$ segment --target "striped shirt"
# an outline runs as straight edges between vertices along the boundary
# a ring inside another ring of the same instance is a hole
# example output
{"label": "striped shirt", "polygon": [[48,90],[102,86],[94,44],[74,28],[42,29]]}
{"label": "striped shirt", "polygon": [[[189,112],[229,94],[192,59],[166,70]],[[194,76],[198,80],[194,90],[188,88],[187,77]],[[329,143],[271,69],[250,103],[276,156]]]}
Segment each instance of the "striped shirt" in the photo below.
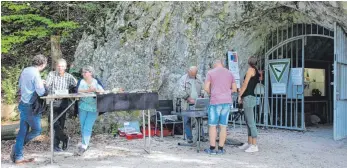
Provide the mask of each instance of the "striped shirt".
{"label": "striped shirt", "polygon": [[46,80],[46,84],[49,90],[49,94],[55,94],[53,93],[57,90],[69,90],[69,87],[74,86],[76,86],[77,82],[75,78],[70,74],[66,72],[65,72],[63,76],[60,76],[58,72],[56,71],[51,71],[48,75]]}

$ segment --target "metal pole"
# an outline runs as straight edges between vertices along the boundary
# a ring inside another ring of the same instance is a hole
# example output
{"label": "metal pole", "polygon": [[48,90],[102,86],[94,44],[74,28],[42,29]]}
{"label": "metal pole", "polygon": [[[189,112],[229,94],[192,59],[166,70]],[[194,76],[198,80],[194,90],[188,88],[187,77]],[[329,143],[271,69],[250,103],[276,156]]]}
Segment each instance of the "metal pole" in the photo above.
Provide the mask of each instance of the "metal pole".
{"label": "metal pole", "polygon": [[[276,95],[276,100],[275,98],[276,104],[276,117],[275,121],[276,127],[278,124],[278,94],[274,94]],[[277,43],[279,43],[279,37],[278,26],[277,28],[277,35],[276,33],[277,39]],[[275,56],[276,54],[276,59],[278,59],[278,54],[279,48],[276,49],[276,53]]]}
{"label": "metal pole", "polygon": [[[304,85],[303,88],[302,96],[301,107],[301,127],[304,131],[305,127],[305,121],[304,106]],[[305,58],[304,51],[305,53],[305,38],[302,38],[302,72],[304,72]]]}
{"label": "metal pole", "polygon": [[[288,90],[287,92],[286,98],[285,109],[285,126],[288,126],[288,122],[287,117],[288,119],[287,115],[289,113],[287,112],[288,110],[288,106],[287,108],[288,104]],[[288,42],[286,45],[286,57],[284,58],[288,58]],[[289,30],[287,25],[287,40],[289,37]],[[290,76],[290,72],[289,70],[289,74]],[[290,71],[290,68],[289,69]]]}
{"label": "metal pole", "polygon": [[267,106],[268,108],[268,96],[267,92],[268,94],[267,78],[267,59],[266,55],[268,47],[268,42],[266,37],[265,49],[264,58],[264,64],[263,79],[265,87],[264,90],[265,94],[263,98],[264,98],[264,115],[263,113],[264,117],[263,120],[265,127],[267,127],[267,123],[268,119],[267,116],[268,110]]}
{"label": "metal pole", "polygon": [[54,128],[53,114],[54,116],[53,111],[53,100],[51,100],[50,105],[50,126],[51,142],[51,164],[53,164],[54,150],[54,133],[53,126]]}
{"label": "metal pole", "polygon": [[[273,124],[273,115],[274,111],[273,106],[274,108],[273,98],[274,96],[272,90],[271,92],[271,118],[270,121],[272,126]],[[271,59],[274,59],[274,52],[272,52],[271,55]],[[272,47],[273,45],[273,33],[272,35]],[[271,85],[271,81],[270,81],[270,85]],[[271,77],[268,79],[270,80]]]}
{"label": "metal pole", "polygon": [[330,109],[331,105],[331,82],[330,84],[331,80],[331,63],[329,63],[327,75],[328,75],[328,89],[327,87],[328,95],[328,107],[326,111],[327,113],[327,123],[331,124],[329,123],[331,123],[330,121],[330,117],[331,109],[330,111],[331,107]]}
{"label": "metal pole", "polygon": [[61,113],[54,119],[54,123],[57,122],[58,119],[65,113],[66,113],[66,112],[76,101],[77,100],[73,100],[73,102]]}
{"label": "metal pole", "polygon": [[150,114],[150,110],[147,110],[148,114],[148,122],[149,128],[148,126],[149,137],[148,135],[149,139],[149,144],[148,142],[149,146],[149,150],[148,153],[152,152],[151,151],[151,127],[150,123],[151,125],[150,120],[150,116],[151,118]]}
{"label": "metal pole", "polygon": [[145,114],[144,110],[142,110],[142,114],[143,124],[142,123],[143,127],[143,131],[144,137],[143,135],[144,143],[144,149],[146,149],[146,140],[145,129],[146,131],[145,124],[145,115],[143,114]]}
{"label": "metal pole", "polygon": [[[281,93],[281,100],[280,98],[281,103],[280,101],[281,105],[281,111],[280,118],[281,116],[280,120],[280,123],[282,127],[283,125],[283,96]],[[281,46],[281,50],[282,58],[284,58],[283,47],[284,46]],[[283,42],[283,29],[281,32],[282,33],[281,36]]]}
{"label": "metal pole", "polygon": [[201,117],[198,117],[197,120],[198,124],[197,122],[198,128],[198,147],[197,152],[201,151],[200,150],[200,144],[201,130],[201,125],[200,127],[201,121]]}
{"label": "metal pole", "polygon": [[[297,122],[298,118],[298,106],[297,108],[298,104],[298,99],[297,95],[298,97],[297,91],[298,93],[298,87],[296,87],[295,95],[296,99],[295,106],[295,127],[298,127],[298,120]],[[299,66],[298,63],[298,53],[299,55],[298,50],[298,41],[296,41],[296,66],[294,67],[298,67]],[[297,33],[298,35],[299,28],[298,30],[298,25],[296,25]],[[303,88],[302,88],[303,90],[305,89]]]}
{"label": "metal pole", "polygon": [[[294,96],[293,91],[294,91],[294,87],[295,86],[291,85],[291,93],[292,91],[291,95],[292,94],[290,106],[291,106],[291,110],[290,121],[290,127],[294,126],[293,125],[293,100]],[[291,42],[291,63],[290,61],[291,65],[291,68],[293,68],[293,60],[294,62],[293,55],[293,42]],[[292,32],[292,37],[294,34],[294,26],[292,23],[292,30],[291,28]]]}

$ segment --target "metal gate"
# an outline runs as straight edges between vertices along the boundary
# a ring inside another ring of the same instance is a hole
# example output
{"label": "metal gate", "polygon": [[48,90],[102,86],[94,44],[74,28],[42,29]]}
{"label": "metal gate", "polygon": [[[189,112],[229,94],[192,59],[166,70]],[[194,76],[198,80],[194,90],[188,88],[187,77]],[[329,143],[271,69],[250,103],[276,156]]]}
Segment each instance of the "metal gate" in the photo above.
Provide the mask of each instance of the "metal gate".
{"label": "metal gate", "polygon": [[339,140],[347,137],[347,86],[347,47],[347,35],[341,27],[336,23],[334,25],[335,38],[334,39],[334,56],[335,54],[334,63],[334,139]]}
{"label": "metal gate", "polygon": [[[267,37],[265,42],[264,57],[261,59],[264,63],[262,68],[265,72],[263,83],[265,86],[265,96],[258,95],[259,105],[255,107],[257,125],[261,126],[290,129],[295,130],[305,130],[304,97],[304,83],[301,85],[292,85],[288,84],[287,89],[287,94],[283,95],[273,94],[271,90],[271,85],[269,75],[269,60],[286,59],[290,59],[290,70],[293,68],[301,68],[303,74],[304,73],[305,61],[305,46],[307,41],[306,37],[323,37],[333,39],[334,37],[334,32],[321,26],[314,24],[291,24],[293,25],[278,28]],[[261,117],[264,120],[260,120]]]}

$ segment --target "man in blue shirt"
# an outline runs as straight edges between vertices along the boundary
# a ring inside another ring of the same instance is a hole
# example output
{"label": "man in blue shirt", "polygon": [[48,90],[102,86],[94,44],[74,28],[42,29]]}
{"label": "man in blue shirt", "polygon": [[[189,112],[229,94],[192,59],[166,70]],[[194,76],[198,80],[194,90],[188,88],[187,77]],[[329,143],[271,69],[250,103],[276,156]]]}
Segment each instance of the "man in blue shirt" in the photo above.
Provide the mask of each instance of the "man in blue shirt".
{"label": "man in blue shirt", "polygon": [[[20,128],[16,138],[16,142],[14,146],[12,146],[11,159],[14,163],[18,164],[30,162],[34,161],[34,158],[28,159],[24,159],[23,152],[24,145],[36,137],[40,135],[41,131],[41,114],[37,114],[33,112],[32,103],[34,102],[30,102],[32,97],[36,92],[38,96],[44,95],[45,91],[44,82],[41,78],[40,72],[46,67],[47,63],[47,58],[42,55],[36,55],[33,59],[32,63],[33,65],[24,69],[21,74],[19,80],[19,86],[21,97],[20,102],[18,107],[20,114]],[[28,131],[30,127],[30,132]]]}

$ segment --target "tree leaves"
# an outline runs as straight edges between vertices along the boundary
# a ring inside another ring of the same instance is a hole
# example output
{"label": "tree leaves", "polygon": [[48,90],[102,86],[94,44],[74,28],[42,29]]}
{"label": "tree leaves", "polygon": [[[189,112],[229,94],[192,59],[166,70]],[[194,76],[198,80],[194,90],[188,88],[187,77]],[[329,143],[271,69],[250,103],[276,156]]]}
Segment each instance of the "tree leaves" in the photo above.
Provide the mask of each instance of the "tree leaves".
{"label": "tree leaves", "polygon": [[21,44],[27,41],[32,39],[45,37],[50,35],[59,34],[64,34],[79,27],[77,22],[69,21],[63,21],[55,23],[49,18],[41,16],[38,14],[33,14],[29,12],[24,14],[16,14],[22,10],[32,8],[26,5],[9,2],[10,3],[2,3],[3,7],[7,7],[10,10],[14,10],[15,14],[2,16],[1,19],[3,27],[2,36],[1,41],[2,39],[2,53],[7,53],[17,45]]}

